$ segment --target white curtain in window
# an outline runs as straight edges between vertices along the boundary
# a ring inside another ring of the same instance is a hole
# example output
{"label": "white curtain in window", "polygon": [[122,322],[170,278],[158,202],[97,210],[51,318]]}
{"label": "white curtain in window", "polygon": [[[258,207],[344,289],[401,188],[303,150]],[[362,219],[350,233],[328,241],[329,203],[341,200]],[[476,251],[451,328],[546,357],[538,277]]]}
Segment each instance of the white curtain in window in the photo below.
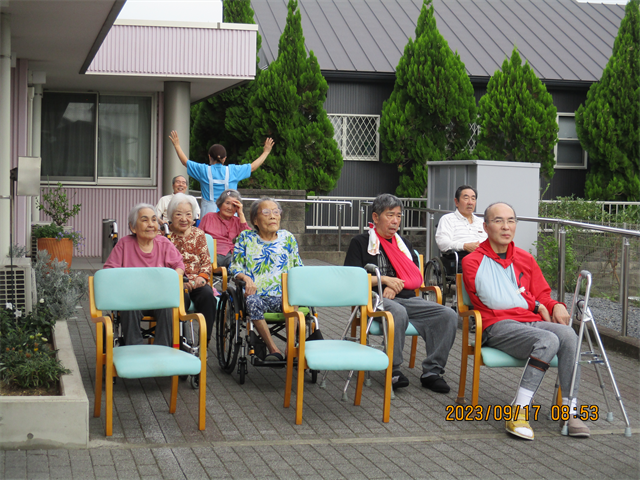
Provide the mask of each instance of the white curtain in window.
{"label": "white curtain in window", "polygon": [[99,103],[98,126],[98,177],[137,177],[148,178],[150,174],[151,126],[151,97],[116,96],[101,95]]}

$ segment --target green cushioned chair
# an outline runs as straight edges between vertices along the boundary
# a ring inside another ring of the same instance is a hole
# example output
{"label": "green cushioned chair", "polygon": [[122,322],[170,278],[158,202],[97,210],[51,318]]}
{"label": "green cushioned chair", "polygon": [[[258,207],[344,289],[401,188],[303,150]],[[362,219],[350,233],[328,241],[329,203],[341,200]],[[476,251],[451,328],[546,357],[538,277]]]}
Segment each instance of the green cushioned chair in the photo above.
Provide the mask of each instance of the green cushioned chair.
{"label": "green cushioned chair", "polygon": [[[286,318],[287,340],[287,367],[284,406],[289,407],[293,381],[294,359],[298,358],[297,366],[296,411],[295,424],[302,424],[304,380],[304,369],[320,370],[359,371],[354,405],[360,404],[365,371],[385,371],[385,388],[383,410],[383,422],[389,422],[393,349],[393,317],[388,311],[373,312],[371,301],[371,279],[364,269],[355,267],[325,266],[315,267],[295,267],[282,275],[283,301],[283,311]],[[304,314],[297,309],[301,304],[316,307],[346,307],[355,306],[360,309],[360,341],[336,340],[324,340],[306,341]],[[366,337],[366,321],[369,316],[381,318],[387,325],[386,352],[367,346]],[[295,344],[295,333],[296,325],[299,331],[299,345]]]}
{"label": "green cushioned chair", "polygon": [[[101,270],[89,279],[90,309],[92,318],[96,325],[96,369],[94,417],[100,417],[102,388],[103,366],[105,368],[106,412],[106,436],[112,436],[113,388],[113,378],[117,376],[128,379],[167,376],[173,376],[169,413],[175,413],[177,400],[178,375],[199,375],[199,430],[205,430],[206,370],[206,348],[201,348],[199,357],[180,350],[176,341],[179,337],[179,321],[195,321],[199,323],[200,345],[206,345],[206,322],[201,314],[185,314],[182,279],[175,270],[168,268],[115,268]],[[103,315],[102,310],[119,311],[164,309],[173,308],[173,330],[174,346],[142,345],[113,347],[113,329],[111,317]]]}
{"label": "green cushioned chair", "polygon": [[[480,366],[486,366],[491,368],[522,367],[526,366],[527,360],[518,359],[500,350],[490,347],[482,347],[482,317],[480,312],[473,309],[472,303],[464,285],[462,274],[457,274],[456,282],[457,296],[457,304],[458,314],[463,318],[462,356],[458,395],[456,402],[462,404],[466,403],[465,394],[468,357],[473,355],[472,394],[471,404],[475,407],[478,403],[479,389]],[[476,331],[470,339],[470,317],[474,317]],[[552,359],[550,366],[557,368],[557,356]],[[556,401],[561,403],[561,394],[559,390]]]}

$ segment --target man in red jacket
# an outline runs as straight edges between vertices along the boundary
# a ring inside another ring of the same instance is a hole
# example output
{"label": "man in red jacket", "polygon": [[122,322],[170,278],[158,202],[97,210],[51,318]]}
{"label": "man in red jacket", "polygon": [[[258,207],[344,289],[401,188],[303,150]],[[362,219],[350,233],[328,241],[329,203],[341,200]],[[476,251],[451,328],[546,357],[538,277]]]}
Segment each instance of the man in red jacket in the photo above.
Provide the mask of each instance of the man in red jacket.
{"label": "man in red jacket", "polygon": [[[483,321],[483,345],[501,350],[516,358],[528,360],[513,404],[520,406],[518,418],[506,422],[506,431],[521,438],[533,440],[534,434],[525,416],[525,410],[529,405],[552,359],[557,355],[561,388],[564,395],[569,395],[577,347],[577,336],[570,324],[570,318],[565,305],[550,298],[550,288],[533,256],[527,252],[515,246],[513,240],[516,230],[517,219],[514,209],[506,203],[494,203],[485,210],[483,227],[489,237],[476,250],[463,259],[463,276],[466,289],[475,308],[481,312]],[[570,406],[571,415],[568,424],[569,436],[589,437],[589,428],[576,415],[577,398],[573,398],[570,405],[568,397],[563,397],[563,403]],[[579,369],[576,376],[575,396],[579,382]]]}

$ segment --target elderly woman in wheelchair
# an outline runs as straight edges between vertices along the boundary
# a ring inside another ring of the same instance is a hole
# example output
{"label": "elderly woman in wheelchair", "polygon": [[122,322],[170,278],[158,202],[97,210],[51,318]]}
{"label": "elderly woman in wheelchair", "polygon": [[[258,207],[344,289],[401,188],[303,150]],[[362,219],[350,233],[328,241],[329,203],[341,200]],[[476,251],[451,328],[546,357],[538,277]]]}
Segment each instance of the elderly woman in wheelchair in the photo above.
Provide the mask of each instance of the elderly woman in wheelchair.
{"label": "elderly woman in wheelchair", "polygon": [[216,301],[213,290],[209,283],[212,272],[212,264],[204,232],[193,226],[197,204],[194,197],[177,192],[173,197],[168,206],[167,213],[170,220],[171,241],[178,250],[182,256],[185,267],[185,308],[188,309],[192,301],[196,313],[202,313],[205,317],[207,328],[207,344],[209,343],[214,324],[216,311]]}
{"label": "elderly woman in wheelchair", "polygon": [[[146,267],[168,267],[176,270],[181,277],[184,273],[185,268],[181,254],[168,239],[158,234],[158,223],[155,209],[151,204],[139,203],[130,210],[128,217],[128,223],[132,234],[121,238],[115,246],[104,265],[105,269],[111,268]],[[121,311],[120,315],[124,344],[129,345],[136,345],[144,343],[140,327],[140,322],[143,317],[143,311]],[[158,345],[172,346],[172,308],[155,310],[152,314],[156,322],[154,343]]]}
{"label": "elderly woman in wheelchair", "polygon": [[207,213],[200,223],[199,228],[213,237],[216,241],[216,245],[217,263],[218,267],[229,267],[233,256],[234,242],[241,232],[245,230],[250,230],[243,211],[242,197],[235,189],[226,189],[218,198],[215,203],[220,211]]}
{"label": "elderly woman in wheelchair", "polygon": [[282,366],[283,356],[273,339],[265,318],[265,312],[282,312],[282,295],[281,274],[296,266],[302,266],[295,237],[288,231],[279,229],[282,210],[278,202],[270,198],[264,197],[252,204],[250,211],[250,220],[256,230],[246,230],[241,233],[235,246],[230,271],[240,288],[244,285],[244,294],[246,298],[246,315],[266,345],[268,352],[264,362],[279,362]]}

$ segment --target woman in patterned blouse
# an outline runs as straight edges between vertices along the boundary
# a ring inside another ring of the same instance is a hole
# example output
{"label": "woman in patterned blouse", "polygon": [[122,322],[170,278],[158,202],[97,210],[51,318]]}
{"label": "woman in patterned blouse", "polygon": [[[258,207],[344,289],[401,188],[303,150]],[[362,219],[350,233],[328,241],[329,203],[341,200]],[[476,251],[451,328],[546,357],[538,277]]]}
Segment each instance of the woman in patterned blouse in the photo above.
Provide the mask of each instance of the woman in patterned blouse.
{"label": "woman in patterned blouse", "polygon": [[296,266],[302,266],[295,237],[289,231],[279,229],[282,210],[278,202],[270,198],[264,197],[252,203],[250,211],[250,220],[256,230],[245,230],[239,236],[233,251],[233,258],[230,268],[230,274],[236,279],[245,282],[247,314],[269,350],[265,361],[283,360],[282,354],[271,337],[268,327],[264,319],[264,312],[282,312],[282,297],[281,274]]}
{"label": "woman in patterned blouse", "polygon": [[211,261],[204,232],[194,226],[195,198],[178,192],[173,198],[169,204],[167,211],[170,220],[171,240],[182,256],[185,267],[185,276],[189,278],[185,285],[187,292],[185,296],[185,307],[188,309],[192,300],[196,312],[204,315],[207,327],[207,341],[209,343],[213,329],[216,311],[216,300],[214,296],[214,291],[208,283],[211,275]]}

